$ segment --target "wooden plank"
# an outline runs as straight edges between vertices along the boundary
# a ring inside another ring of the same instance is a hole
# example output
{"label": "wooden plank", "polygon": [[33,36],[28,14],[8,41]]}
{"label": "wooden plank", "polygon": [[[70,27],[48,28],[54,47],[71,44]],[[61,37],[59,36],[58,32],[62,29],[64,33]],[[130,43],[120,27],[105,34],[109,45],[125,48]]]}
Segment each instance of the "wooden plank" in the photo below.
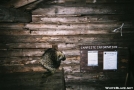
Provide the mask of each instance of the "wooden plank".
{"label": "wooden plank", "polygon": [[[99,35],[95,34],[90,34],[92,35],[84,35],[70,36],[72,35],[68,36],[48,36],[40,35],[28,36],[24,36],[26,35],[19,37],[21,36],[11,36],[13,35],[9,36],[11,35],[5,36],[7,35],[3,36],[0,36],[0,42],[4,43],[8,43],[6,42],[11,43],[76,43],[80,45],[82,44],[91,43],[93,44],[97,42],[102,42],[106,43],[110,41],[111,43],[114,42],[112,43],[116,42],[115,43],[119,42],[118,43],[122,42],[126,43],[133,42],[133,34],[123,34],[122,38],[121,35],[122,34],[111,34],[110,36],[107,34],[97,34]],[[129,38],[130,37],[132,38]]]}
{"label": "wooden plank", "polygon": [[44,71],[45,73],[46,69],[45,69],[40,65],[14,65],[12,66],[0,66],[0,73],[8,73],[21,72],[27,72],[34,71],[35,72],[40,71]]}
{"label": "wooden plank", "polygon": [[[102,3],[100,4],[105,3],[132,3],[134,1],[130,0],[129,1],[123,0],[98,0],[100,1],[94,0],[86,0],[83,2],[90,3]],[[70,3],[75,4],[80,3],[80,0],[65,0],[67,4],[69,1]]]}
{"label": "wooden plank", "polygon": [[[0,50],[0,52],[1,56],[0,57],[15,57],[26,56],[26,57],[31,56],[42,56],[45,51],[43,50],[45,49],[22,49],[24,50],[18,49],[19,50],[13,49],[15,50]],[[66,56],[70,55],[74,56],[72,55],[76,56],[74,55],[79,55],[79,50],[64,50],[63,52]],[[74,53],[71,53],[72,52]]]}
{"label": "wooden plank", "polygon": [[126,0],[98,0],[100,1],[96,0],[86,0],[86,3],[132,3],[134,1],[132,0],[128,0],[130,1]]}
{"label": "wooden plank", "polygon": [[[33,11],[32,14],[35,15],[53,15],[51,16],[58,15],[82,15],[97,14],[123,14],[127,13],[128,14],[132,14],[133,9],[132,8],[131,5],[128,5],[128,7],[124,7],[127,5],[125,4],[119,4],[121,5],[115,4],[104,4],[106,5],[100,4],[102,5],[98,4],[91,4],[89,7],[89,5],[81,7],[75,7],[71,6],[73,7],[69,6],[70,7],[64,6],[54,6],[48,7],[50,6],[45,6],[44,8],[40,8]],[[131,8],[131,11],[128,10],[130,10]]]}
{"label": "wooden plank", "polygon": [[[12,57],[6,57],[0,58],[0,66],[13,66],[24,65],[28,65],[33,64],[31,65],[36,64],[40,64],[39,61],[41,60],[41,56],[34,56],[36,57],[32,56],[28,56],[16,57],[10,56]],[[78,55],[74,55],[72,56],[66,56],[66,60],[62,62],[61,61],[61,66],[65,66],[70,64],[71,65],[78,65],[80,60],[80,56]]]}
{"label": "wooden plank", "polygon": [[[29,56],[42,56],[45,51],[44,49],[15,49],[11,50],[0,50],[0,54],[1,56],[0,57],[15,57],[26,56],[24,57]],[[71,55],[75,55],[73,56],[78,55],[79,55],[79,50],[63,50],[63,52],[66,56]]]}
{"label": "wooden plank", "polygon": [[25,57],[14,57],[10,56],[12,57],[6,57],[0,58],[0,65],[3,66],[13,66],[24,65],[35,64],[39,64],[39,62],[41,58],[41,56],[36,57],[38,56],[34,57],[30,56],[32,57],[23,56]]}
{"label": "wooden plank", "polygon": [[[46,43],[35,43],[37,42],[33,43],[29,43],[28,42],[24,43],[2,43],[4,44],[0,43],[0,49],[41,49],[52,48],[52,44]],[[126,47],[124,46],[133,47],[134,45],[134,43],[132,42],[126,42],[128,43],[120,42],[106,42],[108,43],[98,41],[93,43],[91,42],[82,43],[85,45],[108,45],[112,44],[113,45],[123,46]],[[59,42],[61,43],[54,43],[58,45],[58,49],[61,50],[65,50],[70,49],[68,50],[75,49],[79,49],[79,45],[83,45],[82,44],[78,42],[74,43],[76,42],[72,43],[65,43],[67,42],[63,43]]]}
{"label": "wooden plank", "polygon": [[0,50],[0,52],[1,56],[0,57],[14,57],[25,56],[42,56],[44,52],[44,49],[14,49],[10,50]]}
{"label": "wooden plank", "polygon": [[[5,49],[3,48],[7,49],[5,48],[10,49],[21,49],[19,48],[24,49],[24,48],[27,49],[25,48],[30,49],[34,48],[35,50],[35,48],[38,49],[43,48],[41,49],[52,48],[52,45],[48,43],[8,43],[4,44],[0,43],[0,49]],[[60,45],[60,44],[59,43],[59,45]]]}
{"label": "wooden plank", "polygon": [[[120,29],[114,32],[114,31],[117,27],[116,28],[110,27],[105,29],[101,29],[100,27],[100,29],[96,27],[97,28],[91,27],[92,29],[89,28],[89,29],[85,27],[86,28],[80,29],[66,29],[68,28],[62,29],[51,29],[51,30],[43,28],[39,29],[34,28],[36,29],[34,30],[28,30],[22,29],[24,30],[16,29],[1,29],[0,35],[43,35],[47,36],[62,35],[60,36],[67,35],[81,35],[96,34],[115,34],[119,33],[120,35],[121,31],[120,33]],[[124,27],[122,31],[122,34],[129,34],[134,33],[133,28],[126,28]]]}
{"label": "wooden plank", "polygon": [[[42,30],[38,31],[31,31],[31,35],[83,35],[96,34],[114,34],[116,33],[112,31],[114,30],[103,30],[105,29],[101,30],[88,30],[80,29],[82,30],[76,29],[78,30],[50,30],[52,31],[48,30],[44,31],[45,30],[41,31]],[[121,34],[130,33],[134,33],[134,31],[130,30],[130,32],[128,29],[124,30],[123,28],[123,33]],[[117,31],[119,32],[115,32],[118,33],[120,34],[122,32]]]}
{"label": "wooden plank", "polygon": [[121,22],[127,21],[131,21],[132,19],[131,15],[127,14],[125,15],[96,15],[82,16],[77,17],[73,16],[75,17],[69,16],[59,16],[55,17],[57,16],[53,17],[48,17],[50,16],[47,17],[42,15],[36,16],[38,15],[32,15],[32,22],[35,23],[55,23],[59,24],[66,23],[87,23],[91,22],[89,23],[94,22],[110,22],[123,21]]}
{"label": "wooden plank", "polygon": [[[73,24],[75,23],[69,24],[47,24],[33,23],[27,24],[26,23],[25,28],[32,30],[43,29],[53,29],[54,30],[59,29],[63,30],[61,29],[66,30],[73,30],[76,29],[74,30],[78,29],[80,30],[81,29],[87,29],[85,30],[89,29],[87,30],[91,29],[89,30],[98,29],[109,29],[109,28],[114,30],[115,29],[121,26],[123,22],[115,22],[117,23],[113,22],[111,23],[83,23]],[[131,23],[125,23],[123,27],[124,28],[128,28],[126,27],[133,28],[133,24]]]}
{"label": "wooden plank", "polygon": [[92,29],[90,30],[97,29],[95,30],[100,29],[105,29],[103,28],[108,29],[110,28],[114,29],[118,28],[124,23],[123,29],[124,28],[134,28],[133,23],[131,22],[108,22],[110,23],[102,22],[104,23],[100,22],[102,23],[74,23],[70,24],[72,23],[68,24],[50,24],[34,23],[26,23],[28,24],[20,23],[4,23],[0,24],[1,31],[3,29],[11,30],[9,29],[13,30],[17,30],[15,29],[20,30],[22,30],[26,31],[24,30],[28,31],[25,29],[35,30],[39,30],[37,29],[41,30],[42,29],[47,30],[51,29],[52,30],[59,30],[57,29],[62,30],[62,29],[65,30],[69,29],[73,30],[80,29],[78,30],[83,29]]}

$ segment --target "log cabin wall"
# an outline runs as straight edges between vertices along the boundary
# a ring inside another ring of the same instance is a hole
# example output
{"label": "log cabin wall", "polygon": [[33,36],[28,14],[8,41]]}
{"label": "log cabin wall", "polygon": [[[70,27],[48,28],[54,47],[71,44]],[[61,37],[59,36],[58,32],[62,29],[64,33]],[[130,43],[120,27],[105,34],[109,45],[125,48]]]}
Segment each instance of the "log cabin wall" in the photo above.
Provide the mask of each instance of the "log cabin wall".
{"label": "log cabin wall", "polygon": [[[60,69],[64,68],[65,73],[66,85],[66,90],[86,90],[93,89],[98,90],[91,86],[84,84],[84,80],[88,80],[89,78],[93,80],[94,78],[89,76],[89,74],[84,74],[80,72],[80,52],[79,45],[115,45],[121,47],[129,47],[131,50],[131,56],[134,56],[134,47],[133,49],[134,44],[133,39],[134,41],[134,33],[133,28],[134,30],[133,21],[134,9],[133,5],[134,1],[130,0],[57,0],[46,3],[41,2],[41,4],[38,4],[38,8],[31,10],[32,16],[32,21],[29,23],[21,23],[17,22],[9,23],[0,23],[0,73],[7,72],[18,72],[41,71],[46,71],[40,66],[39,61],[42,55],[47,48],[51,48],[53,44],[57,45],[59,50],[63,51],[66,56],[66,61],[62,62]],[[26,9],[28,10],[33,6],[32,5]],[[91,74],[92,77],[95,74]],[[97,73],[100,75],[102,73]]]}

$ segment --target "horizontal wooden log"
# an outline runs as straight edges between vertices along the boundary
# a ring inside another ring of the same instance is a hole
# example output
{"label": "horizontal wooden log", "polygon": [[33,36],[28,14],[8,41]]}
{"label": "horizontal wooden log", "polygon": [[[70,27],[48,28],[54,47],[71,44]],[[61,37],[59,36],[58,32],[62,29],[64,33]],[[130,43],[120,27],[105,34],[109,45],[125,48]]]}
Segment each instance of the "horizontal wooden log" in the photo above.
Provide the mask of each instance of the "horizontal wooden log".
{"label": "horizontal wooden log", "polygon": [[86,0],[86,3],[130,3],[134,1],[130,0],[128,1],[124,0],[101,0],[97,1],[93,0]]}
{"label": "horizontal wooden log", "polygon": [[[116,22],[118,23],[113,22],[111,23],[83,23],[79,24],[81,23],[77,24],[45,24],[33,23],[27,24],[26,23],[25,28],[32,30],[43,29],[55,29],[53,30],[58,29],[68,30],[85,29],[87,30],[92,29],[90,30],[97,29],[109,29],[110,28],[114,30],[115,29],[120,27],[124,22],[120,23],[122,22]],[[125,23],[123,27],[124,28],[133,28],[133,24],[131,23]]]}
{"label": "horizontal wooden log", "polygon": [[[0,57],[17,57],[23,56],[27,57],[32,56],[42,56],[46,49],[45,50],[43,49],[13,49],[11,50],[0,50],[0,52],[1,56]],[[76,49],[72,50],[62,50],[63,53],[67,56],[76,56],[80,55],[80,50],[79,49]],[[123,55],[125,54],[126,56],[125,51]]]}
{"label": "horizontal wooden log", "polygon": [[[12,49],[21,49],[19,48],[24,49],[26,49],[24,48],[31,49],[29,48],[33,49],[31,48],[36,49],[34,48],[39,49],[40,48],[44,49],[48,48],[52,48],[52,44],[46,43],[9,43],[5,44],[0,44],[0,49],[5,49],[3,48]],[[59,43],[59,45],[60,45],[60,44]]]}
{"label": "horizontal wooden log", "polygon": [[[10,56],[12,57],[6,57],[0,58],[0,65],[3,66],[11,66],[16,65],[14,66],[21,65],[28,65],[33,64],[31,65],[36,64],[41,64],[39,63],[41,59],[41,56],[34,56],[36,57],[32,56],[26,56],[18,57],[14,57]],[[61,62],[61,66],[65,66],[70,64],[73,65],[79,64],[80,60],[80,56],[79,55],[75,56],[76,55],[72,56],[66,56],[66,60]]]}
{"label": "horizontal wooden log", "polygon": [[50,17],[48,15],[48,17],[41,15],[37,16],[39,15],[32,15],[32,22],[35,23],[55,23],[59,24],[66,23],[82,23],[97,22],[112,22],[121,21],[119,22],[123,21],[121,22],[125,21],[123,22],[127,21],[131,21],[133,17],[130,16],[132,15],[127,14],[125,15],[96,15],[82,16],[77,17],[73,16],[75,17],[69,16],[64,16]]}
{"label": "horizontal wooden log", "polygon": [[[103,30],[105,29],[101,30],[80,30],[76,29],[78,30],[53,30],[49,31],[51,30],[46,31],[42,30],[44,31],[31,31],[31,35],[83,35],[96,34],[109,34],[122,33],[118,31],[117,32],[113,32],[113,30]],[[123,28],[123,30],[122,34],[129,33],[134,33],[134,31],[129,30],[131,31],[127,30],[129,29],[125,30]]]}
{"label": "horizontal wooden log", "polygon": [[[36,43],[4,43],[2,44],[1,42],[0,47],[0,49],[43,49],[52,48],[52,44],[46,43],[38,43],[34,42]],[[93,43],[91,42],[86,43],[82,43],[85,45],[112,45],[110,44],[124,47],[128,46],[126,47],[133,47],[134,45],[134,43],[132,42],[126,42],[128,43],[120,42],[105,42],[107,43],[103,42],[98,42],[100,41],[96,42]],[[81,43],[77,42],[78,43],[73,42],[75,43],[54,43],[58,45],[58,49],[61,50],[68,50],[75,49],[79,49],[79,45],[83,45]]]}
{"label": "horizontal wooden log", "polygon": [[[0,57],[9,57],[12,56],[12,57],[16,56],[20,57],[18,56],[42,56],[44,52],[44,49],[16,49],[12,50],[0,50],[0,52],[1,56]],[[2,53],[3,53],[3,54],[2,55]]]}
{"label": "horizontal wooden log", "polygon": [[0,59],[0,65],[3,66],[11,66],[16,65],[14,66],[21,65],[34,64],[41,64],[39,62],[41,58],[41,56],[36,57],[38,56],[34,57],[29,57],[26,56],[22,57],[13,57],[5,58],[7,57],[1,58]]}
{"label": "horizontal wooden log", "polygon": [[64,30],[69,29],[73,30],[80,29],[78,30],[83,29],[87,29],[85,30],[89,29],[87,30],[92,29],[90,30],[97,29],[110,29],[108,28],[114,29],[118,28],[124,23],[123,28],[134,28],[133,25],[133,23],[131,22],[110,22],[108,23],[80,23],[76,24],[78,23],[66,24],[48,24],[32,23],[26,23],[28,24],[20,23],[4,23],[0,24],[1,31],[3,29],[11,30],[9,29],[14,30],[18,29],[22,30],[27,31],[26,29],[35,30],[42,29],[47,30],[51,29],[52,30],[59,30],[57,29],[62,30],[62,29]]}
{"label": "horizontal wooden log", "polygon": [[[29,49],[33,49],[31,48],[36,49],[42,48],[43,49],[49,48],[52,48],[52,44],[46,43],[9,43],[5,44],[0,44],[0,49],[27,49],[25,48]],[[69,43],[71,44],[67,43],[69,44],[65,43],[57,43],[58,49],[65,49],[63,50],[67,49],[78,48],[78,46],[74,44]]]}
{"label": "horizontal wooden log", "polygon": [[[97,34],[92,34],[90,35],[85,35],[69,36],[48,36],[40,35],[28,36],[24,36],[26,35],[19,37],[21,36],[11,36],[13,35],[9,36],[11,35],[5,36],[0,36],[0,42],[5,43],[25,43],[23,42],[28,43],[52,43],[50,44],[55,43],[76,43],[80,45],[83,44],[91,43],[94,44],[97,42],[99,42],[106,43],[110,41],[111,43],[113,42],[117,43],[118,41],[118,43],[122,42],[126,43],[133,42],[133,38],[132,35],[134,34],[123,34],[122,38],[121,35],[122,34],[112,34],[111,33],[110,38],[108,34],[101,34],[95,35]],[[132,38],[129,38],[130,37]]]}
{"label": "horizontal wooden log", "polygon": [[134,1],[131,0],[128,1],[124,0],[98,0],[100,1],[92,0],[83,0],[85,1],[79,0],[64,0],[65,2],[66,3],[79,4],[83,2],[84,3],[130,3]]}
{"label": "horizontal wooden log", "polygon": [[[0,50],[0,52],[1,56],[0,57],[15,57],[26,56],[26,57],[29,56],[42,56],[45,51],[44,49],[15,49],[11,50]],[[79,50],[62,50],[63,53],[67,56],[73,56],[80,55]]]}
{"label": "horizontal wooden log", "polygon": [[17,66],[13,65],[15,66],[0,66],[0,73],[7,73],[20,72],[25,72],[38,71],[46,71],[46,69],[45,69],[40,65],[15,65]]}
{"label": "horizontal wooden log", "polygon": [[[63,36],[64,35],[82,35],[97,34],[115,34],[119,33],[119,34],[121,33],[120,29],[119,29],[115,31],[113,30],[117,29],[117,27],[115,28],[111,27],[104,29],[100,29],[96,27],[95,29],[91,27],[93,29],[86,29],[86,26],[85,29],[73,29],[67,30],[69,29],[65,30],[67,29],[50,29],[52,30],[46,29],[44,29],[40,28],[42,29],[29,30],[21,29],[23,30],[17,29],[1,29],[0,35],[43,35],[48,36],[59,35]],[[122,30],[122,34],[130,34],[134,33],[133,28],[125,28],[125,26]]]}
{"label": "horizontal wooden log", "polygon": [[[116,34],[112,31],[114,30],[80,30],[76,29],[78,30],[50,30],[52,31],[48,30],[36,30],[38,31],[32,30],[4,30],[0,32],[0,35],[49,35],[47,36],[52,35],[79,35],[94,34]],[[123,33],[133,33],[133,31],[123,30]],[[117,32],[115,33],[119,33],[121,32]]]}
{"label": "horizontal wooden log", "polygon": [[[128,5],[128,7],[124,7],[127,5],[125,4],[119,4],[121,5],[115,4],[106,4],[104,5],[100,4],[102,5],[96,4],[91,4],[90,6],[88,5],[89,6],[78,7],[74,7],[68,6],[70,7],[64,6],[50,6],[52,7],[47,6],[37,9],[32,12],[33,15],[53,15],[51,16],[58,15],[82,15],[97,14],[132,14],[132,10],[133,12],[131,5]],[[130,10],[131,8],[131,12]]]}

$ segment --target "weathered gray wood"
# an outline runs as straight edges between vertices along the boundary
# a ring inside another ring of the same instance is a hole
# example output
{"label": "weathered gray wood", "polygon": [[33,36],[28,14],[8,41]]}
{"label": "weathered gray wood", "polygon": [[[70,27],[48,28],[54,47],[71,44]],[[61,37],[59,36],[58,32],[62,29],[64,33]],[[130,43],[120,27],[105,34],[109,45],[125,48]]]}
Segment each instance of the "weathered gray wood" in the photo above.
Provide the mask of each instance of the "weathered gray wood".
{"label": "weathered gray wood", "polygon": [[114,22],[123,21],[121,22],[127,21],[131,21],[133,17],[130,16],[132,15],[126,14],[125,16],[123,15],[97,15],[83,16],[78,16],[80,17],[75,16],[71,16],[67,15],[69,16],[63,16],[65,15],[61,16],[50,17],[48,16],[49,17],[42,15],[32,15],[32,23],[55,23],[59,24],[66,23],[82,23],[97,22]]}
{"label": "weathered gray wood", "polygon": [[134,1],[131,0],[127,1],[129,0],[86,0],[86,3],[130,3]]}
{"label": "weathered gray wood", "polygon": [[[75,7],[71,6],[73,7],[69,6],[70,7],[64,6],[54,6],[48,7],[50,6],[46,6],[43,8],[39,8],[33,11],[32,14],[35,15],[53,15],[51,16],[58,15],[70,15],[68,14],[73,15],[82,15],[97,14],[123,14],[127,13],[128,14],[132,14],[133,8],[132,10],[132,8],[130,4],[127,8],[126,6],[125,8],[126,4],[120,4],[122,5],[114,4],[108,4],[110,5],[106,4],[105,5],[95,4],[91,4],[91,5],[80,7]],[[131,9],[132,11],[128,11]]]}
{"label": "weathered gray wood", "polygon": [[92,29],[90,30],[97,29],[108,29],[110,28],[115,29],[121,26],[123,24],[121,23],[125,23],[124,24],[123,28],[134,28],[133,25],[133,23],[132,22],[111,22],[107,23],[106,22],[102,23],[78,23],[62,24],[51,24],[35,23],[26,23],[28,24],[20,23],[6,23],[8,24],[4,23],[1,23],[0,26],[1,29],[9,29],[7,30],[12,29],[16,29],[25,30],[24,28],[32,30],[45,29],[45,30],[48,29],[55,29],[53,30],[58,29],[73,29],[71,30],[76,29]]}
{"label": "weathered gray wood", "polygon": [[[24,49],[24,48],[27,49],[25,48],[29,49],[32,48],[30,49],[34,48],[38,49],[39,48],[45,49],[46,48],[52,48],[52,45],[48,43],[13,43],[1,44],[0,42],[0,49],[5,49],[3,48],[7,49],[5,48],[10,49],[21,49],[19,48]],[[60,44],[59,43],[59,45],[60,45]]]}
{"label": "weathered gray wood", "polygon": [[[30,65],[35,64],[40,64],[39,61],[41,60],[41,56],[34,56],[36,57],[32,56],[28,56],[16,57],[11,56],[13,57],[6,57],[0,58],[0,65],[3,66],[11,66],[15,65],[13,66],[22,65],[29,65],[32,64]],[[74,65],[79,64],[80,58],[80,56],[79,55],[76,55],[72,56],[66,56],[66,60],[62,62],[61,61],[61,66],[65,66],[71,64],[69,65]]]}
{"label": "weathered gray wood", "polygon": [[[13,57],[26,56],[42,56],[45,51],[44,49],[14,49],[10,50],[0,50],[0,54],[1,56],[0,57]],[[79,50],[63,50],[64,54],[68,56],[69,55],[73,55],[71,56],[75,55],[79,55],[79,53],[80,55]]]}
{"label": "weathered gray wood", "polygon": [[[51,30],[46,31],[42,30],[44,31],[31,31],[31,35],[83,35],[96,34],[109,34],[122,33],[120,32],[113,32],[113,30],[100,30],[102,29],[98,30],[80,30],[76,29],[78,30],[53,30],[49,31]],[[123,29],[123,34],[128,33],[133,33],[134,31],[124,30]]]}
{"label": "weathered gray wood", "polygon": [[38,56],[34,57],[31,57],[33,56],[29,57],[23,56],[25,57],[8,57],[4,58],[6,57],[0,58],[0,64],[1,66],[8,65],[6,66],[11,66],[16,65],[14,66],[19,65],[26,65],[29,64],[27,65],[32,64],[39,64],[39,62],[41,58],[41,56],[36,57]]}
{"label": "weathered gray wood", "polygon": [[20,65],[22,64],[14,65],[7,65],[5,64],[4,66],[0,66],[0,73],[8,73],[21,72],[30,72],[34,71],[32,72],[42,71],[46,72],[47,70],[42,67],[41,65]]}
{"label": "weathered gray wood", "polygon": [[31,22],[32,18],[30,13],[21,11],[16,9],[11,8],[7,8],[3,6],[0,6],[0,10],[1,8],[0,12],[1,16],[0,17],[0,22]]}
{"label": "weathered gray wood", "polygon": [[[5,44],[0,43],[0,49],[41,49],[52,48],[52,44],[46,43],[38,43],[34,42],[36,43],[3,43]],[[134,46],[134,43],[132,42],[126,42],[128,43],[120,42],[103,42],[100,41],[96,42],[92,43],[94,42],[88,42],[83,45],[102,45],[108,44],[107,45],[113,44],[112,45],[124,46],[125,48],[125,46],[132,47]],[[79,49],[79,45],[82,45],[81,43],[77,42],[72,43],[68,43],[64,42],[66,43],[54,43],[58,45],[58,49],[61,50],[68,50],[75,49]],[[130,44],[132,45],[129,45]]]}
{"label": "weathered gray wood", "polygon": [[124,0],[85,0],[83,1],[84,0],[65,0],[67,4],[69,2],[70,2],[69,5],[70,3],[75,4],[79,4],[80,2],[81,1],[81,2],[84,1],[82,2],[89,3],[95,3],[93,4],[98,3],[102,3],[100,4],[105,3],[131,3],[133,1],[131,0],[128,1]]}
{"label": "weathered gray wood", "polygon": [[0,52],[1,56],[0,57],[13,57],[24,56],[39,56],[43,55],[44,51],[44,49],[14,49],[12,50],[0,50]]}
{"label": "weathered gray wood", "polygon": [[[59,50],[63,51],[66,56],[66,60],[61,63],[60,69],[64,68],[65,73],[65,77],[67,84],[67,89],[70,90],[74,89],[79,90],[99,90],[97,89],[104,90],[104,86],[124,86],[126,73],[109,72],[105,73],[99,72],[91,73],[91,70],[89,70],[89,73],[80,73],[80,50],[79,45],[115,45],[119,46],[130,47],[132,51],[132,55],[134,55],[133,49],[134,43],[133,31],[134,27],[133,22],[133,12],[134,10],[132,4],[134,1],[130,0],[71,0],[64,0],[44,1],[41,3],[37,2],[26,6],[20,9],[32,10],[32,18],[33,22],[29,23],[1,23],[0,26],[0,67],[1,73],[6,72],[19,72],[42,71],[46,70],[40,66],[39,61],[45,49],[52,47],[53,43],[57,45]],[[126,51],[118,50],[118,62],[118,71],[121,72],[127,71],[126,68],[129,60],[125,57],[129,55]],[[33,83],[28,78],[29,82],[28,84],[30,87],[25,88],[29,90],[32,89],[41,90],[41,85],[40,88],[36,88],[36,83],[41,81],[34,78],[35,82]],[[120,28],[117,32],[113,32],[114,30],[119,28],[124,22],[124,25],[122,29],[123,36],[121,36]],[[102,59],[99,59],[99,64],[103,62],[103,57],[98,56]],[[35,88],[31,88],[31,84],[35,84]],[[102,65],[100,65],[98,69],[102,68]],[[10,83],[9,86],[13,83],[9,80]],[[20,6],[25,3],[24,1]],[[34,9],[36,5],[37,9]],[[24,82],[23,85],[27,85]],[[3,87],[2,90],[6,90]],[[56,81],[52,81],[56,83]],[[12,89],[16,89],[15,87]],[[28,2],[30,1],[25,1]],[[47,89],[48,90],[49,86]],[[60,89],[55,89],[58,90]]]}
{"label": "weathered gray wood", "polygon": [[21,35],[23,36],[11,36],[13,35],[9,36],[11,35],[5,36],[0,36],[0,42],[7,43],[7,42],[10,43],[21,43],[19,42],[24,43],[76,43],[80,45],[82,44],[86,44],[91,43],[93,44],[97,42],[102,42],[106,43],[110,41],[112,44],[112,42],[115,43],[113,42],[117,43],[122,42],[126,43],[133,42],[134,37],[133,39],[133,37],[131,37],[131,40],[128,36],[134,36],[131,34],[123,34],[123,37],[121,37],[121,34],[111,34],[110,36],[107,34],[93,34],[89,35],[84,35],[70,36],[72,35],[68,36],[47,36],[41,35],[27,36],[23,35],[25,36]]}
{"label": "weathered gray wood", "polygon": [[[89,29],[87,30],[91,29],[89,30],[98,29],[106,29],[110,28],[114,30],[115,29],[121,26],[123,22],[122,23],[120,22],[114,23],[116,22],[111,22],[113,23],[83,23],[79,24],[81,23],[75,24],[45,24],[33,23],[27,24],[26,23],[25,28],[32,30],[43,29],[55,29],[53,30],[58,29],[70,29],[68,30],[72,29],[70,30],[76,29],[74,30],[79,29]],[[124,28],[128,28],[126,27],[133,28],[133,24],[131,23],[125,23],[126,24],[122,27]]]}

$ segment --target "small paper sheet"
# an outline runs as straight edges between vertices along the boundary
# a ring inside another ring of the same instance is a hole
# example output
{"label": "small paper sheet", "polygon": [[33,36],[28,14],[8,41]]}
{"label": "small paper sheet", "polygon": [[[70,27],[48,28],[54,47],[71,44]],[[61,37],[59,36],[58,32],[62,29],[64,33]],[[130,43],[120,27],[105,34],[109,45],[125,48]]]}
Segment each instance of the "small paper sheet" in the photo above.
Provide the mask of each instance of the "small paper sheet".
{"label": "small paper sheet", "polygon": [[104,51],[103,54],[103,70],[113,70],[117,69],[117,51]]}
{"label": "small paper sheet", "polygon": [[88,66],[98,66],[98,51],[88,51]]}

